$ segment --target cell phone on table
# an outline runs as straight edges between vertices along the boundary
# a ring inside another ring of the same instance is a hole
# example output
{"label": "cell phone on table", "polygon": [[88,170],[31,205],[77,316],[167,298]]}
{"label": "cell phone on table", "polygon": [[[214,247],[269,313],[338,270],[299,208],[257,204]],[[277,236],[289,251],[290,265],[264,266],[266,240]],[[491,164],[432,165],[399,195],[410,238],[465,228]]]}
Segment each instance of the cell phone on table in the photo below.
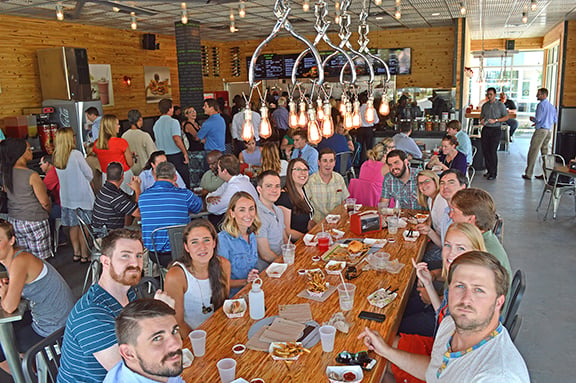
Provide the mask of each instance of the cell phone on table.
{"label": "cell phone on table", "polygon": [[384,314],[377,313],[366,311],[361,311],[358,318],[363,319],[370,320],[382,323],[386,318]]}

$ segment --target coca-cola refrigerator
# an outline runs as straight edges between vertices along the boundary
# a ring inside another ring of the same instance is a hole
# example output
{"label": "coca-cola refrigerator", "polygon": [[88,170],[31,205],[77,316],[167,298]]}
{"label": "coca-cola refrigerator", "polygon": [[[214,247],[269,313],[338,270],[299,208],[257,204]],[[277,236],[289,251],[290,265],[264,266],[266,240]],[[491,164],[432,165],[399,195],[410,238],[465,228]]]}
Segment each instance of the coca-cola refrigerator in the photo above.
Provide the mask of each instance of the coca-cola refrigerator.
{"label": "coca-cola refrigerator", "polygon": [[100,100],[90,101],[59,100],[48,99],[43,101],[42,105],[45,107],[51,106],[54,110],[54,112],[50,114],[50,122],[58,125],[59,128],[66,127],[71,127],[74,131],[76,135],[76,148],[86,155],[85,144],[88,140],[88,134],[90,121],[86,119],[85,112],[89,107],[97,107],[101,117],[104,114]]}

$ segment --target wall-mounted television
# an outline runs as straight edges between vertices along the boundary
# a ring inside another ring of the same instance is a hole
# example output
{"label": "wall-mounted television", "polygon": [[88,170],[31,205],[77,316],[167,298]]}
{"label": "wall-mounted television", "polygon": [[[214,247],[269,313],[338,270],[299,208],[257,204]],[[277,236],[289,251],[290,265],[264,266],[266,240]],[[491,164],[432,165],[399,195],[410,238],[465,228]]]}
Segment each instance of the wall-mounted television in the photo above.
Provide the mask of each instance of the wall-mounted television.
{"label": "wall-mounted television", "polygon": [[[272,54],[263,54],[258,57],[254,70],[254,80],[291,78],[293,70],[298,54],[288,54],[284,55]],[[371,52],[381,58],[388,64],[391,75],[406,75],[411,74],[411,48],[393,48],[391,49],[371,49]],[[317,64],[312,55],[308,54],[299,62],[296,78],[317,78]],[[339,79],[341,69],[347,62],[343,55],[337,55],[332,57],[325,68],[325,78],[332,80]],[[358,76],[366,76],[369,72],[368,65],[362,58],[356,58],[354,61],[356,68],[356,72]],[[384,68],[378,60],[371,60],[376,75],[383,75],[386,73]],[[321,58],[324,60],[332,52],[320,52]],[[250,65],[251,57],[247,57],[247,68]],[[349,75],[350,69],[348,68],[344,71]]]}

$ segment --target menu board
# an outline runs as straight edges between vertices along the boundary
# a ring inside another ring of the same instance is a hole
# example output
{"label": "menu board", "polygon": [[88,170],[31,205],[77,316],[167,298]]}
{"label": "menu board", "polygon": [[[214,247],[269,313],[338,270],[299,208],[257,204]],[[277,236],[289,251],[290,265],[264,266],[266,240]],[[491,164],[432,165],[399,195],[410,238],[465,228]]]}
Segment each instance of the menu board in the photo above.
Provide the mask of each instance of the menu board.
{"label": "menu board", "polygon": [[[259,56],[256,62],[254,70],[254,76],[255,80],[269,79],[284,78],[284,59],[282,55],[272,54],[264,54]],[[249,67],[251,58],[247,58],[247,66]]]}

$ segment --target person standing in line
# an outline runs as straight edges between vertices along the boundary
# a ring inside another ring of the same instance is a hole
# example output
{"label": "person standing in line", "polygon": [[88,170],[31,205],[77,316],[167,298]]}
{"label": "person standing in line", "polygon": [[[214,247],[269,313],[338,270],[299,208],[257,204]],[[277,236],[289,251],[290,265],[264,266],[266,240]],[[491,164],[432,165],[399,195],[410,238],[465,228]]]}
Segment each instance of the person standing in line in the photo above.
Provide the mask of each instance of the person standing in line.
{"label": "person standing in line", "polygon": [[497,152],[501,137],[501,124],[508,120],[508,111],[503,103],[496,99],[496,89],[490,86],[487,91],[488,102],[484,103],[481,110],[481,123],[483,126],[481,134],[481,141],[484,158],[487,171],[484,175],[489,180],[495,180],[497,176],[498,162]]}
{"label": "person standing in line", "polygon": [[165,152],[168,161],[174,164],[178,172],[181,176],[187,188],[190,188],[190,176],[188,168],[188,154],[181,136],[181,129],[179,121],[172,118],[174,110],[172,100],[168,99],[161,99],[158,105],[161,116],[154,124],[153,128],[157,149]]}
{"label": "person standing in line", "polygon": [[[535,129],[531,141],[527,157],[527,166],[523,175],[522,178],[529,180],[532,178],[535,163],[538,156],[538,151],[543,156],[548,154],[548,148],[551,137],[551,132],[554,125],[557,121],[557,115],[556,108],[548,101],[548,90],[545,88],[540,88],[537,93],[537,99],[540,101],[536,109],[535,117],[530,117],[530,120],[534,123]],[[540,175],[535,177],[542,180],[544,175]]]}
{"label": "person standing in line", "polygon": [[139,175],[151,154],[157,150],[156,146],[150,135],[146,132],[141,130],[143,123],[143,119],[141,113],[136,109],[128,111],[128,121],[130,125],[130,129],[125,132],[122,136],[128,143],[130,152],[133,153],[133,157],[134,161],[131,169],[135,177]]}

